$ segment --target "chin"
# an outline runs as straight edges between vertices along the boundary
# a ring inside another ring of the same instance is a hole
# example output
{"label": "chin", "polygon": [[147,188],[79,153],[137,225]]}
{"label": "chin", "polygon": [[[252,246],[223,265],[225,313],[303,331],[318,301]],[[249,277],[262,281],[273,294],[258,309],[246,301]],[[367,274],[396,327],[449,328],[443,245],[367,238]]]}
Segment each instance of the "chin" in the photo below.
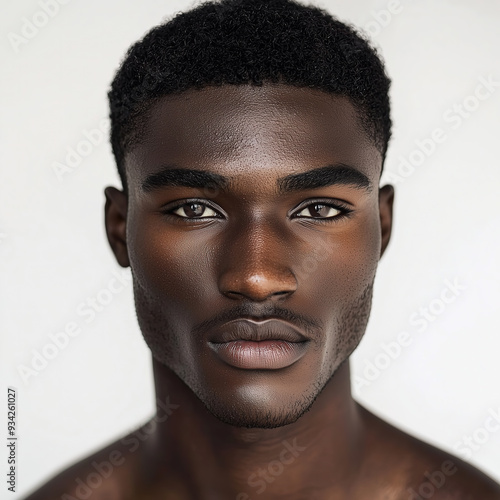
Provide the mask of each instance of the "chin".
{"label": "chin", "polygon": [[275,393],[266,391],[264,386],[251,384],[241,387],[231,394],[226,394],[222,397],[214,392],[207,393],[205,390],[197,391],[195,387],[193,391],[211,415],[224,423],[239,428],[248,428],[271,429],[281,427],[295,423],[312,408],[315,401],[329,380],[312,382],[309,391],[300,393],[289,393],[284,397],[276,397]]}
{"label": "chin", "polygon": [[309,411],[314,401],[306,405],[296,404],[291,407],[269,408],[261,408],[249,407],[244,405],[237,407],[222,406],[220,403],[215,405],[204,403],[205,406],[212,415],[222,422],[233,427],[254,429],[252,428],[267,429],[271,429],[285,426],[294,423]]}

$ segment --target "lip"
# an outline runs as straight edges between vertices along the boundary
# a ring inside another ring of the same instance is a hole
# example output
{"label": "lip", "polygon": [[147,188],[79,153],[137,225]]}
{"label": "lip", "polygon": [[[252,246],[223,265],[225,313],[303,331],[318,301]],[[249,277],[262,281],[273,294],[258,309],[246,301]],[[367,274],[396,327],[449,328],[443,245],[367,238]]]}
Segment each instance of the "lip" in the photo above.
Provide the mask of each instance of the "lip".
{"label": "lip", "polygon": [[275,319],[271,319],[263,321],[256,321],[242,318],[224,324],[221,328],[217,330],[208,343],[209,346],[221,360],[232,366],[243,369],[261,369],[274,370],[284,368],[291,365],[297,361],[305,354],[309,340],[300,330],[288,323]]}
{"label": "lip", "polygon": [[249,318],[240,318],[224,324],[214,332],[209,341],[213,343],[222,343],[240,340],[252,341],[257,342],[267,340],[279,340],[289,342],[303,342],[309,340],[300,329],[289,323],[275,318],[272,318],[261,321],[257,321]]}
{"label": "lip", "polygon": [[276,370],[290,366],[301,358],[306,352],[308,341],[300,342],[289,342],[277,340],[267,340],[258,342],[238,340],[224,343],[211,343],[209,344],[221,360],[228,364],[237,368],[246,369],[257,369]]}

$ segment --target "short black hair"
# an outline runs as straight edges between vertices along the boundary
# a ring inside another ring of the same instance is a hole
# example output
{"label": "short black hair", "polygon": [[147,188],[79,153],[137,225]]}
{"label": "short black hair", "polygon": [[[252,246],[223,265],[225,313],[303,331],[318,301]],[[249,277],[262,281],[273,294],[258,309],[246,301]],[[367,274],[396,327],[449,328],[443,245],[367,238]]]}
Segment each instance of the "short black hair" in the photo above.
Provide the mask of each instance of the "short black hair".
{"label": "short black hair", "polygon": [[206,2],[187,12],[179,13],[169,21],[153,28],[140,40],[129,48],[108,92],[111,124],[111,145],[125,193],[127,188],[124,160],[126,151],[139,141],[148,110],[160,97],[209,86],[251,84],[260,86],[267,82],[313,88],[348,98],[358,111],[363,127],[381,154],[384,162],[391,133],[389,92],[390,82],[381,59],[376,50],[354,27],[338,20],[322,9],[301,4],[294,0],[220,0]]}

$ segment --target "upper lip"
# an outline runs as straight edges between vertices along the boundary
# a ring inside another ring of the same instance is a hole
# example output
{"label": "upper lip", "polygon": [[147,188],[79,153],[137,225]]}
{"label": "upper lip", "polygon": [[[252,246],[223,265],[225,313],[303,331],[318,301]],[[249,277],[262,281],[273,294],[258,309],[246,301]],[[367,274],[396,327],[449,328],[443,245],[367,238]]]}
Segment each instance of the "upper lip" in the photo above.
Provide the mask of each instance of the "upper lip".
{"label": "upper lip", "polygon": [[210,339],[211,343],[223,343],[240,340],[252,341],[273,340],[278,340],[292,342],[303,342],[309,340],[303,333],[301,329],[289,323],[277,318],[269,318],[264,320],[247,317],[242,317],[235,320],[225,323],[220,327],[216,329]]}

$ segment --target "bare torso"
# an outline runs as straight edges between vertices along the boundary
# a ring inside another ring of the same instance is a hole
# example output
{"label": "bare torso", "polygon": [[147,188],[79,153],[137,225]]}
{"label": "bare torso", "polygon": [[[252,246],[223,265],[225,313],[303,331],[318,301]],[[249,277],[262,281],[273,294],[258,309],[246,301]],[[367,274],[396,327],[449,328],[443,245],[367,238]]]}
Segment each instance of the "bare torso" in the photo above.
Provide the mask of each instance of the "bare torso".
{"label": "bare torso", "polygon": [[[402,432],[360,407],[365,429],[361,458],[358,469],[352,471],[352,475],[341,487],[334,484],[319,487],[313,479],[294,495],[293,500],[398,500],[432,498],[436,500],[500,500],[500,488],[493,480],[461,460],[422,442]],[[82,460],[58,475],[41,488],[29,496],[25,500],[78,500],[83,499],[102,500],[204,500],[220,498],[233,500],[270,499],[277,496],[266,496],[266,481],[278,482],[285,479],[271,470],[271,474],[249,477],[246,487],[236,494],[193,491],[190,481],[190,472],[167,453],[161,460],[154,456],[154,434],[148,435],[148,424]],[[317,461],[318,474],[329,467],[312,450],[306,460]],[[221,469],[219,485],[224,489],[224,471]]]}

